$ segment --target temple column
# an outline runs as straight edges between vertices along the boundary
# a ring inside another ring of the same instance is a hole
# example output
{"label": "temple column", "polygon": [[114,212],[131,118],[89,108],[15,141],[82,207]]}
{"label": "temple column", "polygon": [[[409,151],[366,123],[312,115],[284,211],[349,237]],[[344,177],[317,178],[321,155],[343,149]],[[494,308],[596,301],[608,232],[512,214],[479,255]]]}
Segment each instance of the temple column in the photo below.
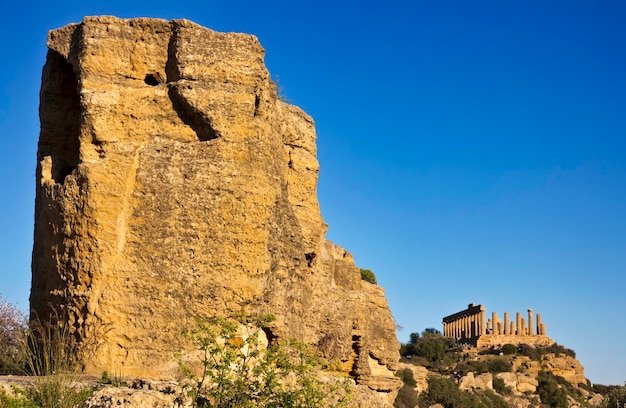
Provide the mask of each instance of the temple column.
{"label": "temple column", "polygon": [[476,337],[480,336],[480,313],[476,313],[474,316],[474,336]]}
{"label": "temple column", "polygon": [[523,335],[523,330],[521,317],[521,313],[517,311],[516,316],[516,335]]}
{"label": "temple column", "polygon": [[463,338],[467,338],[468,336],[468,317],[466,316],[464,317],[463,318]]}
{"label": "temple column", "polygon": [[533,321],[533,311],[532,309],[528,309],[528,335],[532,335],[531,336],[535,334],[535,331]]}
{"label": "temple column", "polygon": [[538,313],[536,316],[537,324],[536,322],[537,328],[537,334],[540,335],[544,335],[546,334],[542,332],[542,329],[541,314]]}
{"label": "temple column", "polygon": [[459,338],[463,338],[464,337],[465,325],[465,319],[466,318],[462,317],[460,319],[459,337]]}
{"label": "temple column", "polygon": [[462,336],[464,339],[467,335],[467,316],[464,316],[462,319]]}
{"label": "temple column", "polygon": [[478,336],[478,318],[477,314],[474,314],[472,317],[472,338],[474,338]]}
{"label": "temple column", "polygon": [[509,331],[509,314],[508,312],[504,312],[504,334],[506,335],[510,334]]}
{"label": "temple column", "polygon": [[527,335],[527,330],[526,321],[523,317],[521,320],[522,330],[522,335]]}
{"label": "temple column", "polygon": [[485,335],[486,333],[486,315],[485,310],[482,310],[481,308],[480,315],[480,333],[481,335]]}
{"label": "temple column", "polygon": [[492,320],[491,318],[492,324],[492,334],[498,334],[497,329],[497,317],[496,312],[492,312]]}

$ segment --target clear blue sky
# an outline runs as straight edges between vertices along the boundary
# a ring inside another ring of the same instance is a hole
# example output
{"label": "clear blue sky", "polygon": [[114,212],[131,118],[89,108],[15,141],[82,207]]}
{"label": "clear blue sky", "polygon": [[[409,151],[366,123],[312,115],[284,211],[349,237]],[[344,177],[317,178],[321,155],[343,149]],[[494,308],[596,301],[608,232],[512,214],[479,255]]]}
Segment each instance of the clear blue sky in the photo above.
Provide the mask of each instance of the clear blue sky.
{"label": "clear blue sky", "polygon": [[411,332],[430,327],[441,329],[441,318],[476,302],[499,314],[532,308],[542,314],[551,338],[575,350],[592,382],[621,385],[626,379],[626,71],[626,3],[622,1],[427,1],[350,2],[250,1],[67,1],[33,2],[0,0],[3,20],[0,30],[0,172],[2,191],[0,214],[0,293],[26,310],[28,303],[33,222],[36,149],[38,134],[38,93],[47,31],[81,19],[86,15],[108,14],[123,17],[186,18],[216,30],[255,33],[267,51],[266,62],[273,76],[278,75],[288,97],[314,117],[317,127],[320,165],[319,197],[325,221],[330,224],[328,238],[351,251],[359,266],[372,269],[386,292],[404,342]]}

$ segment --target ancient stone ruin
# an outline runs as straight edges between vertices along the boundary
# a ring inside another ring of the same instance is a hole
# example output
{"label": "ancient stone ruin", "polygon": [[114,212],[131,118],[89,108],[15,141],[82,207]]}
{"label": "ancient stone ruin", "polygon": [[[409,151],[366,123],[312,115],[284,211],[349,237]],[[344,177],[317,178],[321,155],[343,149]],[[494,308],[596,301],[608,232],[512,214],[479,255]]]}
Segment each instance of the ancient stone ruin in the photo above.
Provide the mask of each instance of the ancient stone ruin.
{"label": "ancient stone ruin", "polygon": [[328,358],[340,360],[360,387],[391,394],[400,385],[393,375],[399,358],[395,327],[382,288],[362,280],[349,252],[325,240],[326,225],[322,219],[316,194],[318,170],[313,120],[298,108],[280,100],[264,63],[264,50],[253,35],[215,32],[185,20],[90,18],[49,32],[47,60],[42,74],[36,198],[36,212],[31,299],[32,316],[46,319],[55,312],[69,323],[79,344],[94,345],[82,359],[86,373],[122,372],[126,375],[168,379],[176,373],[176,353],[187,352],[180,331],[193,326],[195,317],[243,313],[276,315],[277,320],[267,333],[270,338],[295,338],[318,346]]}
{"label": "ancient stone ruin", "polygon": [[527,309],[527,320],[517,311],[515,321],[511,320],[508,312],[504,312],[504,321],[498,317],[496,312],[492,312],[491,318],[486,319],[486,310],[482,304],[477,306],[473,304],[468,304],[468,308],[443,318],[443,334],[456,339],[461,343],[482,347],[494,346],[506,344],[526,344],[536,346],[549,346],[555,342],[546,335],[546,326],[541,319],[541,314],[536,314],[536,326],[535,328],[533,309]]}

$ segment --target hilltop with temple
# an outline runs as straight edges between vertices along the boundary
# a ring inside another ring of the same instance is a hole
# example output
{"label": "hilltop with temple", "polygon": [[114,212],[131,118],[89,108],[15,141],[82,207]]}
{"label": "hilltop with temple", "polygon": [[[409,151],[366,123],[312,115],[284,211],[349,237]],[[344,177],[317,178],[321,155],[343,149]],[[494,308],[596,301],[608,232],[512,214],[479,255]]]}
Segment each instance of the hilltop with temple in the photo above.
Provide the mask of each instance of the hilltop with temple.
{"label": "hilltop with temple", "polygon": [[428,407],[437,404],[453,407],[479,406],[484,407],[514,407],[527,408],[539,406],[561,407],[602,406],[609,401],[599,393],[607,390],[593,387],[585,376],[583,367],[577,359],[574,351],[558,344],[547,335],[546,323],[542,322],[542,316],[528,309],[524,318],[518,311],[513,321],[507,311],[501,319],[495,311],[488,315],[486,307],[472,303],[465,309],[444,317],[442,332],[434,328],[428,328],[421,333],[411,333],[409,342],[401,346],[402,357],[398,374],[405,382],[396,399],[396,408]]}

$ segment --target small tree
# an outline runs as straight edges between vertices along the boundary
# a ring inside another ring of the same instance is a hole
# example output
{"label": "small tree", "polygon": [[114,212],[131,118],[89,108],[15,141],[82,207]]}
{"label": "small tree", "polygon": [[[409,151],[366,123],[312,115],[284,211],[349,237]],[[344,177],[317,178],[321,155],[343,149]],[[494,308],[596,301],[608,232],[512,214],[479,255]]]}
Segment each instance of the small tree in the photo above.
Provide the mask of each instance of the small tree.
{"label": "small tree", "polygon": [[454,358],[454,353],[455,342],[452,338],[443,336],[440,331],[434,328],[426,328],[421,334],[415,333],[411,333],[409,343],[402,344],[400,350],[400,355],[405,356],[414,355],[425,358],[429,363],[440,362],[447,358]]}
{"label": "small tree", "polygon": [[0,375],[15,374],[22,374],[25,367],[25,354],[28,334],[27,322],[24,313],[4,299],[0,293]]}
{"label": "small tree", "polygon": [[179,364],[186,379],[185,389],[196,407],[231,407],[235,408],[270,407],[344,407],[348,406],[351,389],[348,379],[339,380],[332,384],[325,384],[318,377],[318,370],[326,365],[320,353],[311,346],[296,341],[284,340],[266,347],[261,340],[262,329],[272,320],[268,315],[253,318],[241,317],[237,320],[218,317],[199,322],[196,328],[184,334],[197,344],[202,353],[201,366],[195,369],[180,359]]}
{"label": "small tree", "polygon": [[441,360],[445,357],[446,353],[454,343],[453,340],[445,337],[437,330],[433,328],[427,328],[422,332],[421,336],[417,341],[415,345],[415,354],[424,357],[432,362]]}

